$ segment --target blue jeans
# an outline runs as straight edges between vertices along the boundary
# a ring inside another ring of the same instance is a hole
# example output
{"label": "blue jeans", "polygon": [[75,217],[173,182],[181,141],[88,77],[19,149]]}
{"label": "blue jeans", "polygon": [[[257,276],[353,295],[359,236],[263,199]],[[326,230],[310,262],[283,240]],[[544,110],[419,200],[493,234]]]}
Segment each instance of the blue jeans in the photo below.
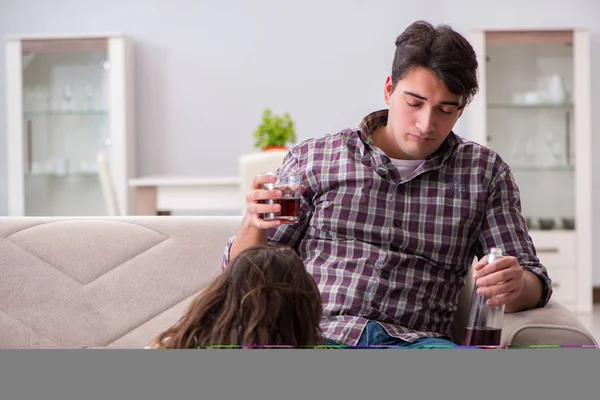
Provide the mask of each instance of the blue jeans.
{"label": "blue jeans", "polygon": [[[428,337],[419,339],[413,342],[409,342],[401,339],[390,336],[381,325],[374,321],[369,321],[362,333],[356,347],[361,348],[395,348],[418,349],[447,348],[458,346],[447,337],[440,338]],[[326,345],[338,345],[338,343],[326,338]]]}

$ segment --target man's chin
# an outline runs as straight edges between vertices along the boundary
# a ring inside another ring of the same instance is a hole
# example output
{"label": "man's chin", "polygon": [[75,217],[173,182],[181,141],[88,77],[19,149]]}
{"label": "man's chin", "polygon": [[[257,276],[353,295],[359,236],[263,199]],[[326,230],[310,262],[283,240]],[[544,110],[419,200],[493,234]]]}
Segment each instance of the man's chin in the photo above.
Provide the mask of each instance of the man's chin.
{"label": "man's chin", "polygon": [[405,153],[407,157],[407,159],[412,160],[423,160],[431,153],[421,148],[414,148],[412,145]]}

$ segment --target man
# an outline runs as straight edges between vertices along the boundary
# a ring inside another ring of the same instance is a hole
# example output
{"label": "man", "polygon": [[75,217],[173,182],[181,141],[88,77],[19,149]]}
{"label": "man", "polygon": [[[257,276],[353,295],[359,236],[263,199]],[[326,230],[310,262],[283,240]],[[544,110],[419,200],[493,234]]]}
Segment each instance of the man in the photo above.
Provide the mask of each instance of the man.
{"label": "man", "polygon": [[[492,150],[457,136],[451,130],[478,89],[476,55],[467,40],[449,27],[418,21],[410,26],[397,38],[392,73],[385,81],[384,98],[390,109],[375,112],[365,117],[358,128],[302,142],[290,150],[278,172],[294,169],[301,171],[305,188],[301,201],[301,216],[297,224],[261,220],[261,213],[278,212],[278,205],[261,204],[263,200],[281,197],[279,190],[261,190],[262,184],[275,181],[273,176],[256,176],[247,197],[247,212],[238,234],[230,240],[225,250],[224,265],[248,246],[277,243],[290,246],[297,250],[317,283],[323,296],[324,312],[322,327],[329,343],[417,347],[445,344],[451,345],[450,328],[460,292],[475,256],[480,259],[475,268],[476,283],[480,294],[494,297],[487,302],[492,306],[505,305],[506,313],[545,306],[552,293],[551,282],[544,266],[540,264],[520,209],[520,194],[508,165]],[[487,265],[485,256],[491,247],[500,247],[507,256]]]}

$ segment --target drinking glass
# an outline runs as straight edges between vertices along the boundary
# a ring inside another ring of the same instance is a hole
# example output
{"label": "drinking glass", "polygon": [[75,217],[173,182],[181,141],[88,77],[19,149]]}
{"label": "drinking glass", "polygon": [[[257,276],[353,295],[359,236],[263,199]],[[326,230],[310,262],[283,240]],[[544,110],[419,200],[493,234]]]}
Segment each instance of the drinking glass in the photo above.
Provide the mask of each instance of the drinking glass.
{"label": "drinking glass", "polygon": [[[278,212],[271,212],[262,215],[262,220],[269,221],[279,220],[283,223],[296,223],[299,219],[300,207],[301,185],[302,175],[294,172],[277,174],[277,181],[273,183],[269,183],[263,184],[263,188],[269,190],[280,190],[283,194],[281,198],[277,199],[264,200],[263,204],[279,204],[282,209]],[[267,174],[276,175],[271,172]]]}

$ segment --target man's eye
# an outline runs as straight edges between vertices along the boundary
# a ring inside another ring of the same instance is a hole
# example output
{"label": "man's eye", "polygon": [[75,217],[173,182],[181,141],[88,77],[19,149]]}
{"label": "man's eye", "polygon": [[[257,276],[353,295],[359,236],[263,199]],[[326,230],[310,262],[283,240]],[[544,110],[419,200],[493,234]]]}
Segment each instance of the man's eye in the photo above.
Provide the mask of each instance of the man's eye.
{"label": "man's eye", "polygon": [[421,105],[420,103],[411,103],[407,101],[406,104],[410,106],[411,107],[417,107]]}

